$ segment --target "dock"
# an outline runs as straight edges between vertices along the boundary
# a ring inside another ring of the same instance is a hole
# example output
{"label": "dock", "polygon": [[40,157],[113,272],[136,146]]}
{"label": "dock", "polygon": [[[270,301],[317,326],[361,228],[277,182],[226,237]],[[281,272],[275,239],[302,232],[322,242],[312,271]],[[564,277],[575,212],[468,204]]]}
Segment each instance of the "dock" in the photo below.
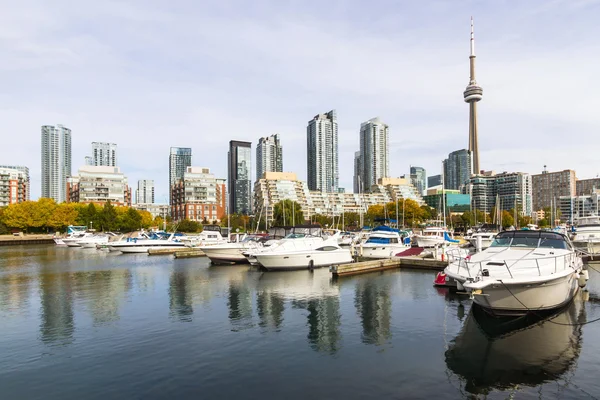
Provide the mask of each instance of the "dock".
{"label": "dock", "polygon": [[189,258],[202,257],[206,257],[206,255],[202,250],[198,249],[192,249],[191,247],[191,249],[183,251],[178,251],[174,253],[174,257],[178,259],[181,258]]}
{"label": "dock", "polygon": [[330,271],[334,277],[355,275],[360,274],[400,268],[421,269],[436,271],[442,271],[448,265],[447,261],[441,261],[433,259],[428,259],[420,257],[410,256],[406,257],[394,257],[387,259],[358,262],[336,265],[330,267]]}
{"label": "dock", "polygon": [[22,245],[45,244],[54,244],[54,241],[52,235],[38,234],[25,235],[23,234],[14,234],[12,235],[0,235],[0,246]]}
{"label": "dock", "polygon": [[174,249],[149,249],[148,254],[152,256],[163,255],[174,255],[175,258],[182,258],[203,257],[207,255],[199,248],[176,248]]}

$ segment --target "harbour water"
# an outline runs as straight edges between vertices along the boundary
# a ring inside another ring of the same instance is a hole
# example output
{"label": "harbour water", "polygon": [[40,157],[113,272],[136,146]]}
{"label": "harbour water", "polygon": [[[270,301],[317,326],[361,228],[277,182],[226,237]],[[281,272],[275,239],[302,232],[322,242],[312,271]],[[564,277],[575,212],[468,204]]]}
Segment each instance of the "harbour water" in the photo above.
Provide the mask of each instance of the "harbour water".
{"label": "harbour water", "polygon": [[566,309],[544,322],[526,320],[502,325],[472,310],[469,298],[432,287],[434,272],[398,270],[333,280],[329,271],[263,272],[249,266],[211,266],[205,258],[175,260],[171,256],[121,255],[93,250],[38,246],[0,247],[0,398],[13,399],[228,398],[343,399],[423,398],[452,399],[469,397],[504,398],[584,399],[600,397],[600,322],[578,325],[600,317],[600,274],[592,270],[587,290]]}

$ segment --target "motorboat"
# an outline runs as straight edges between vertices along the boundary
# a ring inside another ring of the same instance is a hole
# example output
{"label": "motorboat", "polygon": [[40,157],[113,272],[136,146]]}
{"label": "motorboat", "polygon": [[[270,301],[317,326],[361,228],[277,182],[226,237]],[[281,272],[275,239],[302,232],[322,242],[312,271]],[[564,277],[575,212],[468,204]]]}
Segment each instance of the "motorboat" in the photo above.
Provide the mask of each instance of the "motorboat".
{"label": "motorboat", "polygon": [[493,315],[522,315],[532,311],[539,311],[559,308],[569,302],[577,292],[580,286],[584,286],[588,277],[587,270],[583,269],[582,258],[577,254],[570,241],[565,235],[553,232],[539,231],[506,231],[498,234],[489,248],[481,252],[464,257],[457,257],[444,270],[447,279],[455,281],[458,288],[467,292],[475,303]]}
{"label": "motorboat", "polygon": [[250,249],[255,249],[261,246],[260,244],[261,236],[249,235],[238,242],[230,242],[219,244],[201,246],[200,248],[206,255],[210,259],[213,264],[224,264],[247,263],[248,261],[246,257],[243,253]]}
{"label": "motorboat", "polygon": [[68,237],[62,239],[63,244],[69,247],[81,247],[80,242],[91,239],[95,234],[91,232],[80,232],[72,234]]}
{"label": "motorboat", "polygon": [[480,241],[481,246],[480,251],[489,247],[493,241],[496,235],[500,230],[498,225],[494,224],[483,224],[474,232],[472,232],[468,238],[465,237],[473,247],[478,248],[478,241]]}
{"label": "motorboat", "polygon": [[355,250],[360,257],[374,259],[382,259],[389,258],[400,252],[410,248],[410,239],[406,234],[406,237],[400,235],[399,230],[383,225],[373,229],[365,242],[360,244]]}
{"label": "motorboat", "polygon": [[54,241],[57,246],[67,246],[65,239],[69,240],[70,239],[79,238],[83,237],[87,230],[87,226],[77,226],[69,225],[67,228],[67,236],[63,237],[56,233],[53,237]]}
{"label": "motorboat", "polygon": [[175,234],[157,233],[151,233],[145,237],[139,238],[129,238],[120,241],[109,243],[109,247],[110,251],[119,251],[123,253],[148,253],[149,249],[184,249],[185,245],[183,242],[176,238]]}
{"label": "motorboat", "polygon": [[582,217],[578,218],[574,221],[575,231],[573,242],[574,247],[591,255],[595,255],[600,253],[600,216],[589,216],[587,217]]}
{"label": "motorboat", "polygon": [[352,260],[350,249],[340,247],[337,242],[338,240],[338,234],[329,238],[317,237],[302,237],[288,238],[284,239],[277,245],[272,246],[268,251],[259,252],[254,255],[261,266],[268,270],[286,270],[309,269],[351,262]]}
{"label": "motorboat", "polygon": [[445,227],[439,226],[431,226],[425,228],[421,234],[413,235],[417,243],[418,247],[433,247],[441,245],[446,241],[450,242],[454,241],[451,234]]}
{"label": "motorboat", "polygon": [[190,235],[185,238],[180,240],[189,248],[205,246],[214,245],[227,243],[227,239],[223,238],[220,232],[212,230],[207,230],[195,235]]}
{"label": "motorboat", "polygon": [[[546,382],[557,381],[571,370],[576,364],[582,348],[582,325],[587,321],[582,292],[569,304],[558,310],[540,315],[529,315],[518,318],[493,318],[479,307],[473,306],[457,336],[451,342],[445,354],[445,359],[448,369],[461,378],[460,382],[465,385],[465,391],[477,397],[484,396],[496,390],[506,390],[510,388],[537,387]],[[555,397],[544,388],[545,397]],[[557,386],[559,392],[564,388]],[[507,398],[519,397],[511,395]]]}
{"label": "motorboat", "polygon": [[97,248],[98,245],[107,245],[111,237],[117,236],[113,233],[109,232],[109,233],[94,235],[90,237],[86,238],[77,243],[81,248]]}

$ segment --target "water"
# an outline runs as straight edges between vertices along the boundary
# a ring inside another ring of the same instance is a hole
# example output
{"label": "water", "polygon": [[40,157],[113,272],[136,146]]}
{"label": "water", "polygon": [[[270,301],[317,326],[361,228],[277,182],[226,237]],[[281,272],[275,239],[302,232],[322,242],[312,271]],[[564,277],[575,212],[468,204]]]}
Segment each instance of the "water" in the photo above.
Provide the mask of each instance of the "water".
{"label": "water", "polygon": [[371,274],[332,281],[329,271],[261,272],[248,266],[212,266],[203,258],[175,260],[171,257],[138,255],[117,255],[94,250],[28,246],[0,248],[0,399],[234,398],[335,399],[427,398],[450,399],[466,397],[576,399],[600,397],[600,382],[596,376],[600,365],[600,322],[575,327],[561,324],[578,323],[600,317],[600,274],[592,271],[587,302],[581,297],[550,322],[522,321],[506,327],[472,312],[470,300],[432,287],[433,272],[403,270]]}

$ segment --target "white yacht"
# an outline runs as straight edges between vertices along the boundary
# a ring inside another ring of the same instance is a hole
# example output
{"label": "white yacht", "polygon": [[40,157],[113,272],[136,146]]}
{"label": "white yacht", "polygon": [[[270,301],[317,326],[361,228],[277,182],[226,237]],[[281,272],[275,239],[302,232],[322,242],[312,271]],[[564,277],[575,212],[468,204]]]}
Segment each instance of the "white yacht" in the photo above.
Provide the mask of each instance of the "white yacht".
{"label": "white yacht", "polygon": [[117,236],[113,233],[109,232],[104,234],[99,234],[91,236],[92,237],[85,238],[78,243],[80,247],[85,248],[97,248],[98,245],[105,245],[109,243],[110,238]]}
{"label": "white yacht", "polygon": [[62,239],[62,244],[63,244],[69,247],[81,247],[80,242],[91,239],[94,235],[94,233],[90,232],[78,232],[80,233],[75,233],[68,237]]}
{"label": "white yacht", "polygon": [[453,260],[445,270],[446,277],[457,282],[457,286],[470,294],[474,302],[493,315],[521,315],[533,311],[547,310],[561,307],[570,301],[587,279],[587,271],[583,271],[583,263],[566,236],[554,232],[534,231],[506,231],[498,234],[490,247],[482,252]]}
{"label": "white yacht", "polygon": [[185,244],[176,238],[175,234],[168,235],[163,233],[163,234],[154,233],[144,238],[129,238],[116,242],[109,243],[109,247],[110,251],[119,251],[123,253],[148,253],[148,250],[156,248],[165,249],[185,249]]}
{"label": "white yacht", "polygon": [[595,255],[600,253],[600,216],[589,216],[578,218],[574,221],[576,231],[573,240],[573,245],[578,249],[591,255]]}
{"label": "white yacht", "polygon": [[418,247],[433,247],[441,245],[447,241],[453,241],[452,235],[450,233],[445,227],[437,226],[431,226],[425,228],[421,234],[413,235],[417,243]]}
{"label": "white yacht", "polygon": [[473,233],[469,239],[470,244],[474,247],[477,247],[478,240],[481,240],[481,250],[486,249],[491,246],[492,243],[498,232],[489,232],[483,231],[479,232]]}
{"label": "white yacht", "polygon": [[410,242],[410,238],[401,236],[398,230],[385,226],[381,226],[373,229],[365,242],[360,244],[355,250],[360,257],[374,259],[382,259],[389,258],[411,247]]}
{"label": "white yacht", "polygon": [[65,238],[66,239],[79,238],[84,236],[87,230],[87,226],[77,226],[69,225],[67,228],[67,237],[61,237],[60,234],[56,234],[52,237],[54,241],[57,246],[66,246]]}
{"label": "white yacht", "polygon": [[227,243],[227,239],[223,238],[219,231],[210,230],[206,230],[196,235],[190,235],[185,238],[180,240],[185,244],[186,247],[197,247],[213,245],[222,244]]}
{"label": "white yacht", "polygon": [[261,245],[259,243],[261,238],[258,236],[250,235],[238,242],[229,242],[221,244],[209,245],[200,247],[213,264],[222,264],[247,263],[248,261],[246,257],[243,253],[250,249],[255,249]]}
{"label": "white yacht", "polygon": [[[327,266],[335,264],[347,263],[352,261],[350,249],[341,247],[337,244],[339,235],[335,235],[325,239],[319,236],[315,237],[308,236],[302,237],[287,237],[278,244],[272,246],[267,250],[253,254],[259,264],[268,270],[282,270],[309,269]],[[300,234],[289,234],[292,235],[302,235]]]}

